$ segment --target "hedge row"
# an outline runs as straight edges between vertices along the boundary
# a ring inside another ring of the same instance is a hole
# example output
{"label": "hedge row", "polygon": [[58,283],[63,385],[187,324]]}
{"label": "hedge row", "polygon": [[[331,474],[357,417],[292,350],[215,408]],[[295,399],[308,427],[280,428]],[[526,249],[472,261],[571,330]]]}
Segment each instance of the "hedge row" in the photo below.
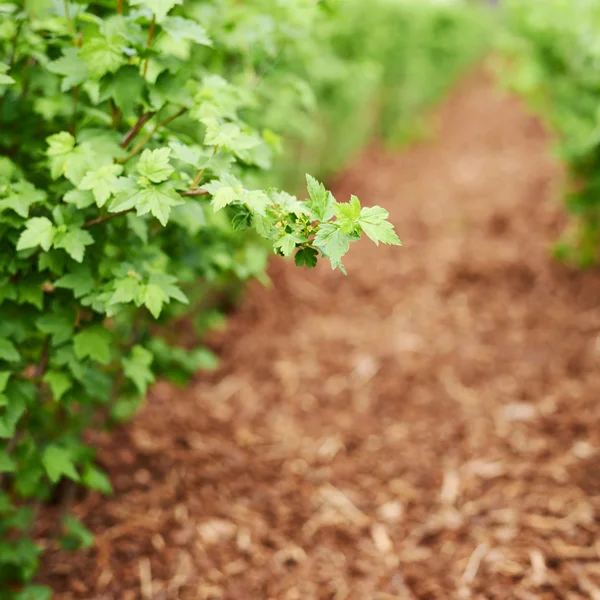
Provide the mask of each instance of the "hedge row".
{"label": "hedge row", "polygon": [[571,216],[570,225],[556,248],[557,257],[585,266],[597,263],[600,236],[600,3],[593,0],[545,0],[541,2],[531,2],[527,0],[506,0],[505,5],[505,31],[500,48],[502,63],[501,73],[504,83],[526,99],[532,109],[541,116],[555,136],[557,154],[566,167],[568,178],[565,193],[566,208]]}
{"label": "hedge row", "polygon": [[[357,197],[338,203],[319,181],[307,175],[307,191],[300,199],[277,188],[284,183],[297,190],[300,174],[311,170],[322,177],[338,167],[376,133],[392,141],[400,137],[483,46],[483,20],[461,5],[345,0],[337,4],[310,0],[209,0],[105,0],[91,1],[30,0],[0,4],[0,598],[44,599],[52,592],[32,583],[42,551],[30,536],[36,506],[53,498],[63,480],[110,494],[110,480],[94,463],[94,450],[83,442],[88,429],[108,427],[132,417],[156,376],[182,381],[198,369],[214,367],[215,357],[203,348],[183,349],[167,324],[191,312],[200,330],[210,325],[214,313],[206,310],[211,295],[254,277],[263,278],[269,254],[292,256],[298,266],[313,267],[321,257],[343,271],[342,257],[363,233],[377,243],[400,244],[383,207],[362,207]],[[67,549],[93,543],[82,524],[65,515],[60,543]]]}

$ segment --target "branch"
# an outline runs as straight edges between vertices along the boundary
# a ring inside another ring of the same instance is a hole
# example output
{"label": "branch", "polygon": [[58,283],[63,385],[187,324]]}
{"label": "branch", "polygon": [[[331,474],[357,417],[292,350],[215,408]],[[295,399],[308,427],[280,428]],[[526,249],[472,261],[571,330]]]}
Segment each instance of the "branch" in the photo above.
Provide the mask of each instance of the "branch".
{"label": "branch", "polygon": [[127,210],[119,212],[113,213],[99,217],[86,222],[82,226],[82,228],[88,228],[105,222],[111,220],[115,218],[131,212],[136,209],[132,208]]}
{"label": "branch", "polygon": [[[86,222],[82,226],[82,228],[88,228],[108,221],[120,216],[127,214],[137,209],[131,208],[126,210],[101,216]],[[204,189],[200,188],[198,189],[185,191],[180,193],[180,196],[184,197],[199,196],[209,195],[209,192]]]}
{"label": "branch", "polygon": [[200,188],[199,189],[195,189],[189,190],[180,194],[183,197],[208,195],[209,193],[207,190]]}
{"label": "branch", "polygon": [[188,108],[181,108],[179,111],[170,117],[156,124],[154,128],[141,140],[138,143],[129,153],[125,158],[118,159],[117,162],[121,164],[126,162],[140,151],[143,147],[160,128],[164,127],[180,116],[187,112]]}
{"label": "branch", "polygon": [[47,368],[48,363],[49,359],[50,343],[50,337],[48,336],[45,340],[40,359],[40,361],[36,367],[35,376],[36,379],[40,379],[44,375]]}
{"label": "branch", "polygon": [[140,131],[146,122],[154,116],[155,112],[148,112],[141,115],[138,120],[135,124],[125,136],[121,142],[121,147],[126,148],[137,135]]}
{"label": "branch", "polygon": [[[156,23],[156,15],[153,15],[152,20],[150,24],[148,39],[147,44],[147,48],[150,49],[151,48],[154,36]],[[143,68],[143,77],[146,78],[148,68],[149,60],[149,56],[145,61]]]}

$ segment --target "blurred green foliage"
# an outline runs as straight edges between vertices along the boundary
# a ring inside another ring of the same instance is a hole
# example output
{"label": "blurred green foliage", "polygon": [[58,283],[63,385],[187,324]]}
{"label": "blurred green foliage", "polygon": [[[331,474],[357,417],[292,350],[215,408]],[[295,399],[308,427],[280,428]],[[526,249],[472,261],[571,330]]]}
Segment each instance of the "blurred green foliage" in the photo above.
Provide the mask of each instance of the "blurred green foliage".
{"label": "blurred green foliage", "polygon": [[571,216],[571,223],[555,250],[558,257],[585,267],[597,263],[600,238],[600,3],[594,0],[546,0],[539,2],[524,0],[506,0],[504,13],[505,31],[500,39],[501,79],[505,85],[525,98],[532,109],[541,116],[556,138],[557,154],[567,168],[568,180],[565,195],[566,206]]}

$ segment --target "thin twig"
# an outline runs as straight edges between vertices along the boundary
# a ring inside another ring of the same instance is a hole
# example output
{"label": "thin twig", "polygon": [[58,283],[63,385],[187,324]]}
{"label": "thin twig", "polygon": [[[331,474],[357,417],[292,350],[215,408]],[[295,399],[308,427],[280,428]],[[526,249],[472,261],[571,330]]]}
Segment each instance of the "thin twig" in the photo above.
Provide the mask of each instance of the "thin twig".
{"label": "thin twig", "polygon": [[182,108],[176,113],[170,117],[156,124],[154,128],[142,139],[139,142],[130,152],[125,158],[118,159],[117,163],[118,162],[122,164],[126,162],[140,151],[144,146],[152,137],[159,129],[166,126],[180,116],[187,112],[188,108]]}
{"label": "thin twig", "polygon": [[36,368],[35,374],[35,378],[39,380],[44,375],[47,368],[48,363],[49,359],[50,343],[50,337],[48,336],[45,341],[40,358],[40,362],[38,364]]}
{"label": "thin twig", "polygon": [[[126,210],[101,216],[86,222],[82,225],[82,228],[89,228],[96,225],[109,221],[117,217],[133,212],[136,208],[131,208]],[[200,196],[208,195],[210,193],[206,190],[201,188],[200,189],[190,190],[180,193],[181,197]]]}
{"label": "thin twig", "polygon": [[123,0],[117,0],[117,5],[116,10],[117,14],[122,14],[123,12]]}
{"label": "thin twig", "polygon": [[148,112],[141,115],[138,120],[135,124],[124,137],[121,142],[121,147],[126,148],[137,135],[140,131],[146,122],[154,116],[155,112]]}
{"label": "thin twig", "polygon": [[115,218],[131,212],[136,209],[131,208],[126,210],[101,216],[86,222],[82,226],[82,228],[88,228],[105,222],[111,220]]}
{"label": "thin twig", "polygon": [[210,193],[206,190],[201,188],[196,188],[198,189],[192,189],[187,191],[180,194],[182,197],[199,196],[207,195]]}
{"label": "thin twig", "polygon": [[[150,49],[152,45],[152,43],[154,36],[156,24],[156,17],[157,16],[153,15],[149,30],[149,32],[147,44],[147,48]],[[147,74],[148,67],[149,61],[149,57],[147,57],[144,64],[143,71],[143,77],[145,78]]]}
{"label": "thin twig", "polygon": [[[200,181],[205,171],[206,167],[202,167],[199,171],[193,181],[189,189],[191,191],[197,188]],[[214,157],[218,151],[219,147],[217,144],[215,147],[214,145],[212,156]]]}

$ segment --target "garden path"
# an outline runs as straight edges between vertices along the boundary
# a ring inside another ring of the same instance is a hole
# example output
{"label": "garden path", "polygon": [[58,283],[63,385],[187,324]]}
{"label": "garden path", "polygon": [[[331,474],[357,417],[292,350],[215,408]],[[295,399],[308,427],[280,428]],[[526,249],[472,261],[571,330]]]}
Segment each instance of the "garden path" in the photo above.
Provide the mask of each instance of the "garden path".
{"label": "garden path", "polygon": [[597,272],[578,274],[550,261],[549,246],[561,230],[560,173],[549,156],[547,136],[517,101],[501,94],[483,73],[468,75],[438,112],[439,136],[400,152],[371,147],[332,184],[338,200],[356,193],[364,203],[386,205],[404,245],[401,249],[359,242],[347,258],[348,279],[324,265],[311,272],[282,261],[272,261],[272,290],[255,285],[225,331],[209,340],[223,360],[215,374],[199,374],[193,386],[183,392],[163,383],[155,386],[147,407],[130,426],[102,444],[100,458],[114,480],[116,495],[107,500],[91,494],[75,508],[98,537],[96,549],[73,556],[51,552],[41,578],[54,586],[60,599],[394,600],[462,598],[584,598],[600,596],[600,518],[600,280]]}

